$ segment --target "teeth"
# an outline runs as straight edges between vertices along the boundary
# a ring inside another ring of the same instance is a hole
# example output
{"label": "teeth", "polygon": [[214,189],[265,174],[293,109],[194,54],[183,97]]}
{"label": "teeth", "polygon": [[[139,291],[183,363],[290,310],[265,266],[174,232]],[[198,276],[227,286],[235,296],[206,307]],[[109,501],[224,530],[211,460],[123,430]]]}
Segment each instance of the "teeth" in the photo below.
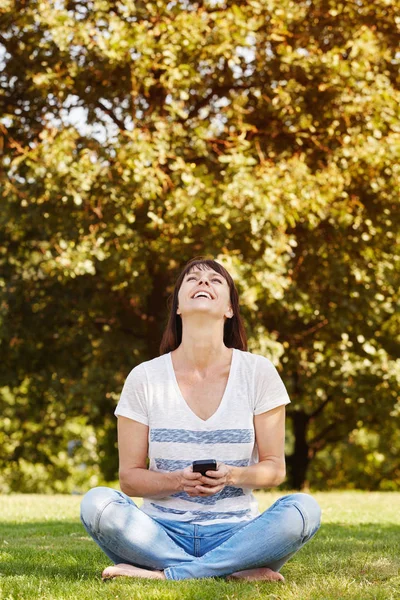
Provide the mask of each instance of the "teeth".
{"label": "teeth", "polygon": [[207,298],[210,299],[211,299],[211,295],[206,293],[207,292],[198,292],[200,293],[196,293],[193,298],[195,298],[202,297],[202,296]]}

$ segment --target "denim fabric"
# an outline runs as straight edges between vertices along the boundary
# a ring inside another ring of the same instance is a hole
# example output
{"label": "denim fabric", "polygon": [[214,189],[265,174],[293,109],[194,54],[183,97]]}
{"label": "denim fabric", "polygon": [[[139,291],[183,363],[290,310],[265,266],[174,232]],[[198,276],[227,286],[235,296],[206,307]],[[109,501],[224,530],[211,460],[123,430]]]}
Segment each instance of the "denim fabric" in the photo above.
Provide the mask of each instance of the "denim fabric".
{"label": "denim fabric", "polygon": [[264,566],[276,571],[316,533],[320,525],[321,511],[316,501],[307,494],[299,493],[283,496],[262,514],[250,521],[209,525],[199,525],[162,519],[151,518],[138,508],[126,494],[106,487],[99,487],[91,490],[84,496],[81,506],[81,520],[86,530],[105,553],[115,563],[126,563],[148,569],[164,571],[166,578],[174,580],[224,576],[237,571]]}

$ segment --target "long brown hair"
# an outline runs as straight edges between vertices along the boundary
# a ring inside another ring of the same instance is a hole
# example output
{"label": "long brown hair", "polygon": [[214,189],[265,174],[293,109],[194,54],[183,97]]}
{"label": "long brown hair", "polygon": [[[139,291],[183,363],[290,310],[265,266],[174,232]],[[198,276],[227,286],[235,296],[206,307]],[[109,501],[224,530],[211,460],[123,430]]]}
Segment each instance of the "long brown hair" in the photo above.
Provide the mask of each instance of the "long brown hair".
{"label": "long brown hair", "polygon": [[233,312],[233,317],[225,319],[224,330],[224,343],[227,347],[247,351],[247,338],[242,318],[240,313],[238,292],[232,278],[228,272],[224,267],[214,260],[202,257],[198,257],[189,261],[185,266],[178,277],[173,293],[169,300],[170,308],[169,319],[160,344],[160,355],[165,354],[176,349],[180,345],[182,338],[182,318],[177,314],[178,302],[178,294],[182,283],[185,276],[196,267],[202,270],[211,269],[215,271],[225,278],[230,289],[230,300]]}

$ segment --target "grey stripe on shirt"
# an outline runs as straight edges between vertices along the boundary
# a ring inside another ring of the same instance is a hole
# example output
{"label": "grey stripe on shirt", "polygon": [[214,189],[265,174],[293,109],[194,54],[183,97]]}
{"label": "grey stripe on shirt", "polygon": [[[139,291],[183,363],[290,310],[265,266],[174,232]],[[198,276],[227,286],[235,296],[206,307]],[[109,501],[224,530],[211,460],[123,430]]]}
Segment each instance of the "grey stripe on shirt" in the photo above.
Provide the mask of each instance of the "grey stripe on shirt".
{"label": "grey stripe on shirt", "polygon": [[251,443],[254,439],[254,429],[228,429],[209,431],[188,430],[182,429],[152,428],[150,432],[150,442],[186,443],[209,444],[234,444]]}

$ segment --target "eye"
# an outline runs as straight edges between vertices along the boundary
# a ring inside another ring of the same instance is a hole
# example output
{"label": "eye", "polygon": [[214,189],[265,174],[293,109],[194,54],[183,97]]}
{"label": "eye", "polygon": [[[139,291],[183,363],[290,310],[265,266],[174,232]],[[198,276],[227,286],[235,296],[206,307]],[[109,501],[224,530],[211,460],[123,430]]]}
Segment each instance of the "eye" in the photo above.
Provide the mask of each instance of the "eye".
{"label": "eye", "polygon": [[193,277],[195,276],[191,276],[187,278],[187,281],[189,281],[197,278]]}
{"label": "eye", "polygon": [[213,281],[218,281],[216,282],[222,283],[222,281],[221,280],[217,278],[213,278]]}

